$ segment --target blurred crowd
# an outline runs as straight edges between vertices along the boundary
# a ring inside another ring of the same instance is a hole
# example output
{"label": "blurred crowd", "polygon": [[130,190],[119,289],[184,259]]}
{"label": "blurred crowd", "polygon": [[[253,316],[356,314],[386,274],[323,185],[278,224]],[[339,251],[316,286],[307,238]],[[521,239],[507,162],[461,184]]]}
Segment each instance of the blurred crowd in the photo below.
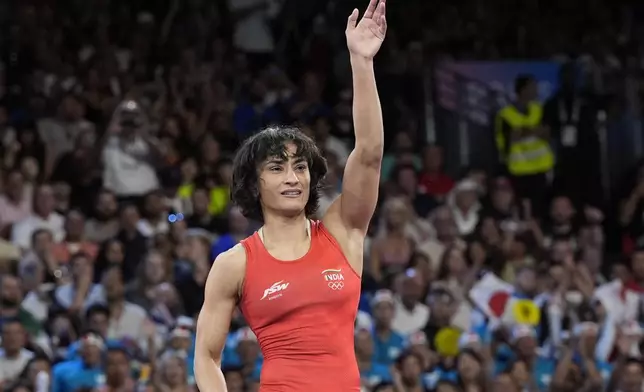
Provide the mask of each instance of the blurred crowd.
{"label": "blurred crowd", "polygon": [[[259,228],[230,203],[231,159],[241,139],[272,123],[295,123],[322,146],[329,165],[320,214],[340,192],[344,164],[352,147],[351,79],[344,39],[346,17],[357,1],[310,1],[305,10],[289,0],[166,1],[60,0],[1,3],[0,122],[0,388],[12,391],[196,391],[192,361],[195,321],[203,300],[203,286],[213,259]],[[598,110],[593,95],[618,91],[611,75],[638,70],[639,30],[632,22],[638,6],[608,7],[597,1],[573,5],[528,1],[513,13],[494,14],[495,5],[473,1],[439,4],[408,0],[391,3],[388,38],[377,60],[377,77],[382,99],[388,148],[383,161],[381,199],[366,242],[362,297],[356,322],[355,349],[365,392],[604,391],[634,392],[644,390],[644,370],[640,348],[644,318],[644,165],[640,168],[623,200],[606,200],[598,195],[595,127]],[[597,74],[593,92],[582,92],[569,82],[544,106],[543,136],[552,147],[558,163],[537,182],[522,181],[503,167],[496,173],[470,166],[457,173],[444,173],[441,145],[424,143],[424,71],[430,59],[515,57],[577,59],[579,41],[589,55],[577,60]],[[256,391],[263,363],[257,339],[236,312],[225,349],[222,364],[230,392]],[[607,253],[605,236],[618,235],[623,243],[617,255]],[[607,213],[617,211],[615,233],[606,233]],[[587,16],[601,26],[589,34]],[[578,5],[585,18],[569,18]],[[575,143],[566,135],[575,126]],[[524,16],[536,13],[542,22]]]}

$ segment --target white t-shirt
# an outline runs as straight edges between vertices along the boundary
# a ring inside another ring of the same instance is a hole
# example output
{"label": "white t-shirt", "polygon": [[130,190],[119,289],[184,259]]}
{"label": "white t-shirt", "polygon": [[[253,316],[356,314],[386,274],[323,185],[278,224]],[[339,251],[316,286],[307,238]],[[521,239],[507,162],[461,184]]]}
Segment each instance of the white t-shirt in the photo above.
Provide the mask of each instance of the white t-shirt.
{"label": "white t-shirt", "polygon": [[[274,40],[266,19],[269,17],[268,10],[259,9],[245,16],[236,23],[233,40],[236,48],[242,51],[250,53],[270,53],[274,51]],[[269,0],[228,0],[229,10],[233,13],[236,11],[263,4],[269,4]]]}
{"label": "white t-shirt", "polygon": [[17,378],[24,368],[34,355],[30,350],[22,349],[18,355],[14,358],[6,358],[4,350],[0,350],[0,383],[11,380],[15,380],[16,376]]}
{"label": "white t-shirt", "polygon": [[[111,190],[118,196],[140,196],[159,188],[159,181],[154,167],[148,163],[131,155],[121,149],[117,136],[110,139],[103,150],[104,174],[104,184],[105,188]],[[138,155],[142,155],[147,152],[149,147],[143,140],[138,139],[126,147]]]}
{"label": "white t-shirt", "polygon": [[420,302],[415,305],[413,310],[409,311],[402,303],[400,300],[396,299],[394,303],[394,317],[392,323],[392,329],[401,334],[408,335],[423,329],[428,322],[430,313],[428,307]]}
{"label": "white t-shirt", "polygon": [[41,217],[36,215],[32,215],[16,223],[12,229],[11,240],[12,243],[20,248],[27,249],[31,247],[32,235],[36,230],[45,229],[51,231],[55,242],[61,242],[65,236],[65,232],[64,225],[65,221],[63,217],[54,211],[46,220]]}

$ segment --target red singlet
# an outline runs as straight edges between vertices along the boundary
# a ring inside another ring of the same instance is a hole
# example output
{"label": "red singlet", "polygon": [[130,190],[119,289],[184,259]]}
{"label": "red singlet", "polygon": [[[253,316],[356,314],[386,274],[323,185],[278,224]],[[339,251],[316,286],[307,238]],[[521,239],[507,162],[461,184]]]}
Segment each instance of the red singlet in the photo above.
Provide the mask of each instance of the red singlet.
{"label": "red singlet", "polygon": [[361,280],[352,268],[335,240],[321,222],[311,222],[311,243],[309,251],[300,259],[287,262],[277,260],[268,253],[257,233],[242,241],[246,254],[246,270],[240,307],[250,327],[257,336],[264,358],[259,392],[356,392],[360,390],[360,378],[354,351],[354,325],[360,293]]}

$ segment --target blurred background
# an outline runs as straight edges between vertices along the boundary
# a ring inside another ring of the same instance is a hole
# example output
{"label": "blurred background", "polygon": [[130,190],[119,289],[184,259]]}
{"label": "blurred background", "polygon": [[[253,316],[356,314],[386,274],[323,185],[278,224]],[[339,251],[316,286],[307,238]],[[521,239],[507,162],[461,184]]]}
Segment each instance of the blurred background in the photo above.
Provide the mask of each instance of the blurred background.
{"label": "blurred background", "polygon": [[[644,375],[641,356],[644,280],[644,140],[641,127],[644,68],[643,4],[633,1],[528,0],[512,4],[497,0],[389,1],[388,35],[375,63],[384,116],[386,145],[379,206],[366,242],[362,298],[356,324],[356,355],[365,391],[622,391],[642,391]],[[122,0],[0,0],[0,387],[9,391],[196,391],[192,362],[195,319],[203,301],[203,286],[213,258],[259,228],[230,203],[231,159],[241,140],[270,124],[296,124],[322,146],[330,168],[321,202],[321,214],[340,192],[344,165],[353,145],[351,76],[344,34],[347,17],[353,8],[365,9],[367,0],[168,0],[127,2]],[[259,344],[239,313],[235,315],[222,363],[230,392],[257,391],[262,361]]]}

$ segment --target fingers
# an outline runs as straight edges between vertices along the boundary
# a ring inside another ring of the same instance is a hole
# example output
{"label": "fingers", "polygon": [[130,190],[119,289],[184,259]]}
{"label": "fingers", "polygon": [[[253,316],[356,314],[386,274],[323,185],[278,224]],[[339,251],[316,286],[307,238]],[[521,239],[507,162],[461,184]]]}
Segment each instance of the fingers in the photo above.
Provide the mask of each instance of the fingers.
{"label": "fingers", "polygon": [[380,0],[370,0],[370,2],[364,15],[365,18],[371,18],[374,16],[374,12],[376,12],[379,1]]}
{"label": "fingers", "polygon": [[[380,23],[381,19],[381,17],[385,15],[386,11],[386,0],[380,0],[375,8],[373,14],[372,12],[371,18],[378,23]],[[367,15],[364,16],[367,17]],[[370,5],[371,7],[371,2]]]}
{"label": "fingers", "polygon": [[386,35],[387,28],[387,24],[386,17],[383,15],[380,20],[379,25],[380,33],[384,35],[385,33]]}
{"label": "fingers", "polygon": [[350,15],[348,19],[347,26],[347,30],[351,30],[355,28],[357,24],[359,13],[360,12],[356,9],[354,9]]}

